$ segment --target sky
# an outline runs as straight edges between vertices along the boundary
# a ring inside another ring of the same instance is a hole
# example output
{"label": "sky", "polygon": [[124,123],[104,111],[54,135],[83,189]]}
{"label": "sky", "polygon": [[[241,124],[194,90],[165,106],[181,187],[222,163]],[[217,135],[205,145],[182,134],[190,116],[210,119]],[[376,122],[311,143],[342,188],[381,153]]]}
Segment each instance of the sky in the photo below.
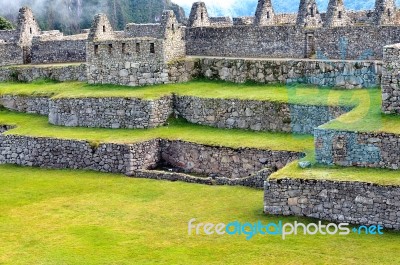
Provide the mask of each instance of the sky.
{"label": "sky", "polygon": [[[254,15],[255,10],[258,0],[202,0],[206,3],[210,16],[247,16]],[[297,12],[300,0],[273,0],[272,2],[274,7],[278,13],[287,12]],[[374,9],[375,0],[344,0],[345,4],[348,8],[357,10],[360,9]],[[201,0],[171,0],[175,3],[183,7],[188,15],[193,2]],[[320,11],[323,12],[326,10],[329,0],[317,0],[318,6]],[[396,0],[398,7],[400,4],[400,0]]]}

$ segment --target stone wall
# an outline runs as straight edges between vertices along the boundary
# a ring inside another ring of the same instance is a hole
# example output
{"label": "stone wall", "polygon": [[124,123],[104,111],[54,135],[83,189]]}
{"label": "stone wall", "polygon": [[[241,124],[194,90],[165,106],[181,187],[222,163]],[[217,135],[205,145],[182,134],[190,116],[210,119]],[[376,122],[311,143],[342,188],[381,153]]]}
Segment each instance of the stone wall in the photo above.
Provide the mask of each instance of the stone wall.
{"label": "stone wall", "polygon": [[397,170],[400,168],[400,135],[385,133],[374,133],[352,132],[321,129],[316,129],[314,132],[315,138],[316,158],[317,162],[330,165],[351,166],[381,168],[385,168]]}
{"label": "stone wall", "polygon": [[150,128],[161,126],[166,123],[169,116],[173,113],[193,123],[223,128],[235,128],[262,131],[291,132],[298,133],[313,133],[315,128],[350,111],[350,107],[311,106],[263,101],[228,99],[215,99],[176,95],[163,97],[155,100],[144,100],[133,98],[61,98],[33,97],[13,95],[1,95],[0,104],[9,110],[44,115],[48,115],[50,124],[65,126],[112,128]]}
{"label": "stone wall", "polygon": [[293,26],[279,26],[257,27],[250,25],[248,26],[220,27],[221,28],[205,27],[188,28],[186,31],[186,41],[187,55],[200,56],[246,57],[256,57],[263,58],[270,57],[274,58],[278,57],[291,58],[304,58],[304,48],[305,46],[303,34]]}
{"label": "stone wall", "polygon": [[139,170],[135,171],[133,176],[131,177],[162,180],[175,181],[180,181],[184,182],[201,184],[210,185],[215,185],[244,186],[261,189],[264,187],[264,181],[274,172],[270,169],[266,168],[248,177],[241,178],[237,178],[215,177],[217,176],[209,177],[200,177],[178,172],[171,172],[156,170]]}
{"label": "stone wall", "polygon": [[349,89],[356,88],[366,88],[379,86],[381,81],[382,63],[379,61],[332,61],[315,60],[267,59],[260,60],[244,59],[202,58],[198,59],[186,58],[188,59],[175,61],[167,64],[160,64],[156,63],[151,66],[146,63],[136,63],[127,61],[123,63],[116,61],[112,64],[99,64],[95,62],[89,64],[88,78],[90,83],[108,83],[135,86],[167,83],[186,82],[199,75],[209,79],[229,81],[239,83],[243,83],[247,81],[252,81],[260,83],[305,83],[323,86],[332,86]]}
{"label": "stone wall", "polygon": [[151,141],[129,145],[117,144],[101,144],[98,146],[92,145],[86,141],[70,140],[65,140],[50,138],[43,138],[22,136],[6,135],[0,135],[0,163],[3,163],[50,168],[89,169],[98,171],[107,172],[130,174],[135,170],[154,166],[157,161],[157,155],[154,150],[157,150],[158,141]]}
{"label": "stone wall", "polygon": [[[184,58],[186,54],[185,35],[185,28],[181,25],[177,21],[173,11],[164,11],[162,17],[160,24],[138,26],[134,24],[129,24],[124,32],[114,32],[105,16],[96,16],[94,25],[89,36],[87,47],[88,79],[89,83],[130,85],[128,86],[148,85],[170,83],[175,79],[183,81],[190,79],[191,70],[184,67],[188,64],[173,63]],[[172,67],[181,67],[178,73],[171,71]],[[145,34],[151,36],[140,36]]]}
{"label": "stone wall", "polygon": [[247,81],[254,81],[260,83],[295,83],[295,82],[312,84],[322,86],[333,86],[350,89],[353,88],[362,88],[375,87],[380,85],[382,67],[382,63],[378,61],[343,61],[339,60],[335,61],[309,60],[273,59],[264,59],[260,60],[242,59],[204,58],[199,61],[201,69],[199,73],[209,79],[213,79],[229,81],[237,83],[243,83]]}
{"label": "stone wall", "polygon": [[0,82],[12,81],[16,81],[31,82],[38,79],[50,79],[63,82],[68,81],[86,81],[86,64],[75,64],[73,65],[49,65],[35,66],[7,67],[0,68]]}
{"label": "stone wall", "polygon": [[232,128],[247,129],[259,131],[272,131],[283,132],[306,133],[312,133],[315,128],[348,112],[352,108],[346,107],[312,106],[283,103],[263,101],[228,99],[218,99],[202,98],[187,96],[176,96],[175,104],[175,110],[176,114],[188,120],[189,122],[194,123],[222,128]]}
{"label": "stone wall", "polygon": [[32,61],[33,64],[53,63],[74,62],[86,62],[86,46],[87,34],[83,34],[83,38],[70,39],[72,38],[65,38],[53,40],[43,40],[39,37],[33,39],[31,51]]}
{"label": "stone wall", "polygon": [[198,71],[195,62],[189,60],[185,61],[177,61],[166,64],[162,64],[136,63],[127,61],[123,63],[107,64],[89,64],[88,69],[88,82],[91,84],[115,84],[133,86],[137,86],[163,84],[185,82],[192,80],[193,77],[197,76]]}
{"label": "stone wall", "polygon": [[[267,177],[275,170],[284,166],[288,163],[303,156],[305,154],[286,151],[272,151],[253,149],[238,149],[215,147],[179,141],[172,141],[156,139],[139,143],[129,144],[93,144],[85,141],[23,136],[19,136],[11,135],[0,135],[0,163],[63,169],[87,169],[105,172],[122,173],[130,176],[157,179],[164,179],[174,181],[178,180],[206,184],[231,185],[242,185],[260,188]],[[165,162],[188,173],[197,173],[205,175],[204,177],[190,175],[182,173],[154,170],[161,165],[165,165]],[[0,126],[0,133],[12,128],[8,126]]]}
{"label": "stone wall", "polygon": [[222,177],[231,179],[248,177],[256,173],[264,168],[269,168],[274,171],[281,168],[290,162],[300,158],[304,155],[301,153],[285,151],[272,151],[253,149],[236,149],[221,147],[216,147],[203,145],[180,141],[168,141],[166,140],[161,142],[161,158],[165,163],[184,170],[188,173],[193,173],[215,177]]}
{"label": "stone wall", "polygon": [[158,38],[162,38],[163,34],[161,26],[162,25],[157,23],[149,24],[142,24],[130,23],[128,24],[127,24],[124,30],[126,35],[133,37],[140,38],[147,37]]}
{"label": "stone wall", "polygon": [[387,114],[395,113],[396,114],[400,114],[400,79],[399,75],[400,67],[400,44],[394,44],[396,45],[386,46],[384,49],[383,71],[382,76],[382,86],[381,84],[382,92],[382,111]]}
{"label": "stone wall", "polygon": [[315,41],[315,49],[319,58],[338,59],[342,58],[359,60],[374,59],[382,60],[383,56],[383,48],[384,46],[400,42],[400,27],[394,26],[384,26],[380,27],[368,26],[354,26],[352,27],[321,28],[315,31],[314,35]]}
{"label": "stone wall", "polygon": [[204,27],[188,28],[186,31],[186,39],[187,55],[192,56],[199,56],[259,58],[308,58],[316,54],[322,59],[349,59],[354,60],[377,59],[382,59],[383,55],[382,50],[384,46],[400,42],[400,27],[396,26],[384,26],[380,27],[370,26],[355,26],[327,28],[321,27],[312,29],[284,25],[280,26],[256,27],[252,25],[244,26],[237,26],[228,27]]}
{"label": "stone wall", "polygon": [[264,208],[264,212],[268,214],[281,215],[293,215],[311,217],[329,221],[347,223],[365,225],[376,225],[380,224],[387,228],[400,230],[400,187],[396,186],[382,186],[368,183],[319,180],[289,179],[268,179],[265,185]]}
{"label": "stone wall", "polygon": [[45,115],[49,115],[49,97],[30,97],[26,96],[8,95],[0,95],[0,105],[10,110],[15,111],[36,114]]}
{"label": "stone wall", "polygon": [[52,124],[66,126],[113,128],[150,128],[160,126],[164,124],[172,113],[173,101],[171,96],[167,96],[162,98],[154,100],[144,100],[133,98],[73,98],[51,99],[50,104],[49,122]]}
{"label": "stone wall", "polygon": [[9,43],[1,42],[1,38],[0,41],[0,66],[12,65],[16,65],[23,64],[23,51],[21,47],[16,43]]}

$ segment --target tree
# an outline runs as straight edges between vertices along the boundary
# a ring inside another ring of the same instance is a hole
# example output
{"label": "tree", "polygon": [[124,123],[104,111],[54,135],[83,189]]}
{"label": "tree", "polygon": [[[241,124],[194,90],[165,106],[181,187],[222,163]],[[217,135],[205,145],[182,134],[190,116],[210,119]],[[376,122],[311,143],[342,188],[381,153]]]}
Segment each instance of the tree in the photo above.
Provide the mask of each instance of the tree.
{"label": "tree", "polygon": [[2,17],[0,17],[0,30],[9,30],[13,29],[13,25],[9,21]]}

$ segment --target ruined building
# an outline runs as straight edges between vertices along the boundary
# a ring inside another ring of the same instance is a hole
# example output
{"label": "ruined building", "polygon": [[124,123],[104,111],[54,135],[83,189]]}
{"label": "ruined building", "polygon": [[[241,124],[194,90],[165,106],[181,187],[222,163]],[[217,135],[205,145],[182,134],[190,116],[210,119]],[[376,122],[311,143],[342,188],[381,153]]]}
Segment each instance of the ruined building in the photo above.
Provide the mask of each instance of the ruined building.
{"label": "ruined building", "polygon": [[180,71],[170,67],[170,62],[193,56],[199,57],[290,58],[316,58],[325,59],[378,60],[382,59],[384,46],[400,42],[400,32],[399,13],[393,0],[376,0],[375,10],[357,11],[346,10],[343,0],[329,0],[327,13],[321,13],[315,0],[301,0],[297,14],[279,14],[274,11],[272,0],[259,0],[254,16],[233,18],[227,17],[211,17],[204,2],[193,3],[187,25],[180,25],[171,11],[164,11],[160,24],[128,24],[123,31],[114,31],[105,15],[96,15],[91,29],[72,36],[65,36],[59,31],[41,31],[36,22],[31,10],[27,8],[21,8],[17,30],[0,31],[0,65],[7,65],[73,62],[88,62],[88,80],[92,83],[115,83],[127,85],[138,85],[182,81],[174,79],[172,71]]}

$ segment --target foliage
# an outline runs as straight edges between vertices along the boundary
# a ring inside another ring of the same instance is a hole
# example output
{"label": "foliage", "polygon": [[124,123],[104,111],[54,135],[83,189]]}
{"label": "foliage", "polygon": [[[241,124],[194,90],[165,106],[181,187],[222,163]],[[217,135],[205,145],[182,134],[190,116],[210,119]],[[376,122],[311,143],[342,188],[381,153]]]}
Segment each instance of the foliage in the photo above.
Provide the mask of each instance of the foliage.
{"label": "foliage", "polygon": [[13,26],[10,21],[9,21],[2,17],[0,17],[0,30],[12,30],[13,28]]}

